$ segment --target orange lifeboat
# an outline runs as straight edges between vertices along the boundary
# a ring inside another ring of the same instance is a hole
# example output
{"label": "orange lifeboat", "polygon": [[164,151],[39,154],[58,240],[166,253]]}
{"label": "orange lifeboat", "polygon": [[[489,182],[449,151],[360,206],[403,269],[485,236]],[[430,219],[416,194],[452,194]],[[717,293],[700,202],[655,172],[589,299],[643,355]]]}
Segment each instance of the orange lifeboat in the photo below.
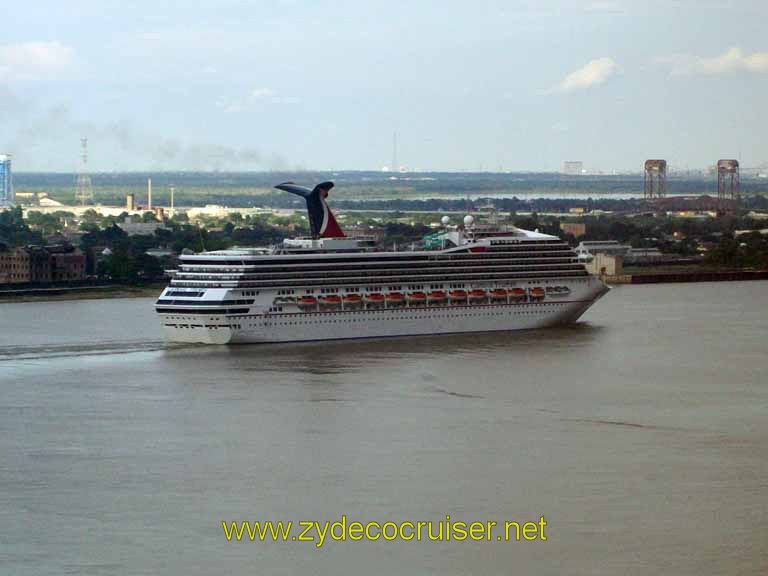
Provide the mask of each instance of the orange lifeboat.
{"label": "orange lifeboat", "polygon": [[298,307],[303,310],[308,309],[314,309],[317,304],[317,299],[312,296],[305,296],[298,298],[297,303]]}
{"label": "orange lifeboat", "polygon": [[419,305],[425,302],[427,297],[425,293],[420,291],[408,293],[407,298],[411,305]]}
{"label": "orange lifeboat", "polygon": [[518,301],[524,299],[526,295],[526,291],[524,289],[520,288],[514,288],[509,291],[510,297],[514,300]]}
{"label": "orange lifeboat", "polygon": [[380,293],[367,293],[364,298],[369,308],[379,308],[383,306],[385,301],[385,296]]}
{"label": "orange lifeboat", "polygon": [[362,303],[362,297],[358,294],[353,293],[349,293],[343,296],[343,302],[346,307],[353,308],[358,308]]}
{"label": "orange lifeboat", "polygon": [[446,301],[446,294],[443,290],[433,291],[429,292],[427,296],[429,301],[433,303],[441,303]]}
{"label": "orange lifeboat", "polygon": [[490,294],[492,301],[506,301],[507,295],[507,290],[499,288],[491,290]]}
{"label": "orange lifeboat", "polygon": [[545,295],[545,291],[543,288],[539,287],[535,287],[530,290],[530,295],[532,299],[540,300],[544,299]]}
{"label": "orange lifeboat", "polygon": [[487,298],[487,294],[485,290],[479,289],[474,289],[469,292],[469,299],[474,302],[483,301]]}
{"label": "orange lifeboat", "polygon": [[319,301],[320,305],[329,308],[336,308],[340,307],[341,303],[341,297],[337,295],[329,295],[325,296],[320,296]]}
{"label": "orange lifeboat", "polygon": [[465,290],[454,290],[450,291],[448,295],[451,301],[462,301],[466,302],[468,294]]}
{"label": "orange lifeboat", "polygon": [[386,300],[388,304],[392,307],[397,307],[405,305],[405,295],[400,292],[391,292],[386,295]]}

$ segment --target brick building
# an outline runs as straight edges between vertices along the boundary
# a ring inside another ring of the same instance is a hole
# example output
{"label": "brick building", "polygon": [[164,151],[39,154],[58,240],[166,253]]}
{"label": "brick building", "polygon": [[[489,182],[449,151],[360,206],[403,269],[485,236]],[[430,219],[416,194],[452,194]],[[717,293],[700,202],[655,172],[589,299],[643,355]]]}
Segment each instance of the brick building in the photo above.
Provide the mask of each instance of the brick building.
{"label": "brick building", "polygon": [[71,282],[85,279],[86,256],[80,250],[74,249],[57,251],[54,247],[50,252],[51,278],[53,282]]}
{"label": "brick building", "polygon": [[51,283],[51,275],[50,256],[45,248],[38,246],[31,246],[27,248],[30,258],[30,272],[29,281],[32,283]]}
{"label": "brick building", "polygon": [[86,260],[85,256],[80,250],[68,245],[57,245],[53,246],[31,246],[0,251],[0,284],[16,284],[25,283],[44,284],[54,282],[71,282],[84,280],[86,276],[85,270]]}
{"label": "brick building", "polygon": [[9,284],[28,283],[30,280],[30,254],[23,248],[16,248],[0,251],[0,284]]}

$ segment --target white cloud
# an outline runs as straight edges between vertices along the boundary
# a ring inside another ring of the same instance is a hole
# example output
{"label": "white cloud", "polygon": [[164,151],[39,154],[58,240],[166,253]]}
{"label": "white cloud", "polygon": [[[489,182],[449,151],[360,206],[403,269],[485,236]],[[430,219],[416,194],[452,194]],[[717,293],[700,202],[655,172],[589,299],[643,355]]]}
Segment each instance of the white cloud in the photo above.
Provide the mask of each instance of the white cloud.
{"label": "white cloud", "polygon": [[588,2],[584,5],[584,9],[589,12],[615,12],[620,11],[623,7],[622,3],[617,0],[595,0]]}
{"label": "white cloud", "polygon": [[660,62],[668,67],[672,75],[715,75],[738,71],[746,71],[756,73],[768,73],[768,52],[757,52],[750,54],[745,54],[739,47],[733,47],[722,54],[712,57],[701,57],[689,54],[681,54],[660,58]]}
{"label": "white cloud", "polygon": [[231,114],[244,112],[254,108],[259,102],[266,102],[276,104],[294,104],[299,102],[298,98],[290,96],[281,96],[273,90],[269,88],[262,87],[252,89],[246,96],[229,102],[218,102],[216,106]]}
{"label": "white cloud", "polygon": [[252,90],[248,98],[253,101],[264,98],[269,97],[274,95],[273,89],[265,88],[257,88]]}
{"label": "white cloud", "polygon": [[615,72],[617,67],[615,62],[610,57],[602,57],[590,61],[584,66],[569,74],[559,85],[559,89],[566,92],[575,90],[588,88],[592,86],[602,84]]}
{"label": "white cloud", "polygon": [[55,42],[34,42],[0,45],[0,82],[10,82],[34,80],[48,78],[62,73],[68,70],[74,63],[74,49],[69,46]]}

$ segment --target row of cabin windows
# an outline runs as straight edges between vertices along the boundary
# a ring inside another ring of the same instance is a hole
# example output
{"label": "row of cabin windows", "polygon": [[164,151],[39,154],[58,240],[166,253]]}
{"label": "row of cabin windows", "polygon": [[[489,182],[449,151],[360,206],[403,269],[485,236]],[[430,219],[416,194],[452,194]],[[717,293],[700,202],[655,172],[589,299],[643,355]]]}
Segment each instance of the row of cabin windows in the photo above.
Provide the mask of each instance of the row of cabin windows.
{"label": "row of cabin windows", "polygon": [[[238,267],[268,265],[284,263],[288,264],[303,263],[340,263],[352,261],[391,260],[395,261],[407,258],[426,260],[437,258],[441,259],[460,258],[466,257],[469,253],[468,251],[459,251],[446,254],[439,254],[420,252],[413,253],[405,251],[392,255],[375,254],[375,256],[365,255],[349,257],[338,257],[302,258],[290,257],[286,258],[276,257],[241,260],[211,260],[189,259],[182,257],[181,261],[182,265],[223,267],[224,266],[234,266]],[[542,242],[523,242],[516,245],[505,245],[506,249],[511,252],[525,251],[531,248],[535,251],[557,250],[570,249],[567,243],[560,241],[544,241]]]}
{"label": "row of cabin windows", "polygon": [[[492,316],[501,316],[508,315],[508,312],[495,312],[481,313],[439,314],[425,314],[402,316],[390,320],[419,319],[446,318],[474,317],[479,316],[485,317]],[[366,318],[356,318],[352,317],[347,319],[323,319],[303,321],[281,321],[271,320],[270,325],[305,325],[309,323],[340,323],[369,322],[370,320]],[[542,314],[543,310],[522,310],[514,312],[515,315],[523,314],[528,315]],[[250,327],[257,327],[259,324],[250,324]]]}
{"label": "row of cabin windows", "polygon": [[[400,285],[393,285],[389,286],[367,286],[361,287],[357,286],[335,287],[320,288],[318,293],[326,294],[324,293],[334,294],[343,290],[348,293],[369,292],[378,292],[386,288],[388,291],[400,291],[404,289],[417,290],[424,289],[425,285],[410,285],[406,286]],[[315,289],[305,289],[304,294],[311,294],[315,293]],[[279,291],[279,294],[283,293],[285,291]],[[292,289],[289,293],[293,293]]]}
{"label": "row of cabin windows", "polygon": [[[546,267],[545,270],[556,269],[583,269],[583,265],[574,258],[570,258],[555,262],[546,262],[536,261],[524,264],[489,266],[469,266],[455,267],[451,269],[439,268],[428,268],[424,267],[411,270],[403,268],[375,269],[353,269],[326,271],[321,270],[281,272],[273,271],[260,273],[228,274],[233,280],[293,278],[297,277],[318,278],[358,276],[377,276],[381,277],[392,276],[401,276],[405,274],[420,275],[451,272],[455,274],[463,272],[471,273],[475,270],[488,270],[533,269]],[[221,279],[224,274],[216,273],[188,272],[178,272],[176,278],[201,279]]]}
{"label": "row of cabin windows", "polygon": [[[521,307],[513,311],[500,311],[492,310],[481,312],[471,312],[431,314],[416,313],[404,314],[388,320],[422,319],[445,318],[503,316],[512,314],[517,315],[533,315],[540,314],[546,310],[542,308],[536,309],[525,309],[528,307]],[[333,318],[334,313],[327,313],[323,314],[309,314],[300,320],[294,321],[284,321],[273,319],[268,320],[269,325],[300,325],[324,323],[336,323],[369,322],[370,318],[360,318],[352,317],[337,319]],[[566,305],[562,303],[550,303],[546,305],[550,308],[555,307],[562,307]],[[247,327],[258,327],[260,323],[249,323]],[[316,315],[319,319],[313,319]]]}
{"label": "row of cabin windows", "polygon": [[[426,319],[438,317],[445,318],[450,317],[487,316],[511,314],[534,314],[548,308],[565,306],[567,303],[557,302],[548,302],[534,305],[526,304],[517,304],[514,309],[499,310],[489,307],[482,311],[472,312],[458,312],[448,307],[430,308],[432,310],[446,310],[446,313],[421,313],[403,309],[403,313],[392,319]],[[348,316],[349,312],[322,312],[318,313],[307,313],[301,316],[302,320],[294,323],[300,324],[320,322],[324,320],[312,320],[312,318],[324,318],[342,315],[346,317],[338,320],[327,320],[334,322],[356,321]],[[373,312],[377,313],[392,312],[392,309],[371,309],[362,312]],[[168,316],[166,320],[188,320],[183,316]],[[215,325],[192,325],[192,327],[202,327],[211,328]],[[250,315],[240,317],[246,320],[255,319],[255,317]],[[182,324],[165,324],[171,326],[186,327]],[[270,323],[275,323],[275,319],[268,319]],[[300,317],[295,314],[289,314],[294,317]],[[230,327],[241,327],[235,324]],[[226,327],[226,325],[219,325],[219,327]],[[249,324],[253,327],[258,324]]]}
{"label": "row of cabin windows", "polygon": [[[379,292],[386,289],[391,292],[395,292],[405,290],[423,290],[426,286],[430,289],[441,289],[445,288],[445,284],[432,284],[426,285],[420,284],[418,285],[401,285],[379,286],[355,287],[346,287],[342,288],[348,293],[367,292]],[[342,287],[330,287],[319,289],[319,293],[326,294],[335,294],[341,291]],[[315,289],[306,289],[304,294],[311,294],[315,293]],[[462,287],[465,285],[451,284],[451,288],[458,287]],[[280,294],[285,291],[279,291]]]}
{"label": "row of cabin windows", "polygon": [[189,271],[200,270],[204,271],[209,270],[224,273],[239,273],[266,268],[278,270],[292,270],[326,265],[359,266],[363,267],[392,265],[397,266],[414,266],[423,265],[452,266],[459,262],[468,262],[481,263],[497,260],[526,260],[539,257],[546,258],[556,258],[574,254],[573,250],[566,246],[565,249],[554,247],[548,250],[541,250],[533,252],[507,253],[484,252],[480,255],[471,257],[466,254],[458,254],[450,257],[432,258],[401,258],[394,260],[385,258],[367,259],[349,259],[341,261],[334,260],[316,261],[294,261],[290,262],[278,261],[272,261],[256,263],[240,268],[229,268],[225,266],[208,266],[195,263],[180,263],[180,269]]}
{"label": "row of cabin windows", "polygon": [[[576,269],[541,271],[528,271],[516,274],[496,273],[489,275],[471,274],[472,278],[459,278],[474,283],[492,281],[496,282],[503,281],[511,282],[520,281],[546,281],[547,277],[551,278],[557,274],[553,281],[558,277],[568,277],[574,281],[582,280],[587,281],[589,276],[584,269]],[[299,278],[286,280],[279,284],[275,283],[262,285],[263,287],[298,286],[316,285],[322,283],[320,279],[311,278],[302,283]],[[199,284],[190,284],[191,280],[174,278],[171,284],[175,287],[199,287]],[[368,291],[374,292],[382,290],[385,286],[379,285],[377,286],[351,287],[353,292]],[[404,288],[419,289],[430,288],[429,284],[409,284]],[[224,287],[221,281],[208,283],[203,288]],[[333,290],[340,290],[345,289],[350,292],[350,287],[334,286],[326,289]],[[304,288],[305,293],[320,292],[320,289]],[[455,281],[457,279],[442,275],[443,282]],[[243,291],[243,295],[249,294],[258,295],[259,290],[249,292]],[[326,284],[336,279],[326,279]],[[409,282],[404,277],[400,282]],[[226,282],[239,282],[236,280],[229,280]],[[459,276],[467,276],[467,274],[459,274]]]}
{"label": "row of cabin windows", "polygon": [[[475,282],[508,280],[511,281],[524,281],[526,277],[541,278],[548,276],[568,277],[587,277],[588,273],[582,268],[575,270],[567,270],[520,273],[512,277],[503,278],[504,273],[477,275],[473,278],[467,279]],[[271,286],[275,287],[289,283],[295,286],[310,284],[319,284],[328,280],[302,281],[298,278],[295,280],[284,280],[279,283],[273,282]],[[174,279],[173,283],[175,286],[186,287],[184,286],[194,287],[198,285],[182,279]],[[219,281],[207,283],[205,287],[210,288],[227,287]],[[375,288],[367,287],[366,291],[374,291],[381,290],[381,287]],[[265,288],[270,287],[270,284],[264,283],[260,285]],[[337,291],[341,288],[328,288],[328,289]],[[308,290],[304,293],[314,293]],[[446,282],[451,278],[445,278]],[[251,293],[258,294],[258,291]]]}
{"label": "row of cabin windows", "polygon": [[574,252],[570,251],[562,253],[549,255],[536,253],[509,258],[483,258],[463,259],[459,261],[415,261],[393,262],[387,261],[355,262],[339,263],[332,266],[322,267],[317,265],[326,263],[305,264],[299,263],[291,266],[277,265],[267,265],[245,269],[235,269],[182,265],[179,271],[186,272],[233,274],[261,273],[264,269],[270,272],[282,272],[323,271],[339,269],[348,270],[376,268],[405,269],[460,267],[479,267],[495,265],[528,265],[538,263],[550,263],[560,261],[574,260],[576,256]]}

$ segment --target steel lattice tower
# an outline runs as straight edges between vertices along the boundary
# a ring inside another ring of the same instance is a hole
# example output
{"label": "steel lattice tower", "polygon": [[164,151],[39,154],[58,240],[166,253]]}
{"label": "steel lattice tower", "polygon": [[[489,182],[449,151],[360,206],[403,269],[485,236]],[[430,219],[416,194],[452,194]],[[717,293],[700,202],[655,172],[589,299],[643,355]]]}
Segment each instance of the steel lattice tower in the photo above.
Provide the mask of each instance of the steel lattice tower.
{"label": "steel lattice tower", "polygon": [[717,172],[718,206],[718,214],[738,213],[740,205],[740,189],[739,162],[734,159],[722,159],[717,162],[716,168]]}
{"label": "steel lattice tower", "polygon": [[646,161],[644,167],[644,199],[650,201],[666,197],[667,170],[667,164],[666,160],[660,159],[652,159]]}
{"label": "steel lattice tower", "polygon": [[75,200],[82,205],[92,204],[94,200],[91,179],[87,169],[88,154],[87,143],[87,137],[81,138],[81,163],[76,182]]}

